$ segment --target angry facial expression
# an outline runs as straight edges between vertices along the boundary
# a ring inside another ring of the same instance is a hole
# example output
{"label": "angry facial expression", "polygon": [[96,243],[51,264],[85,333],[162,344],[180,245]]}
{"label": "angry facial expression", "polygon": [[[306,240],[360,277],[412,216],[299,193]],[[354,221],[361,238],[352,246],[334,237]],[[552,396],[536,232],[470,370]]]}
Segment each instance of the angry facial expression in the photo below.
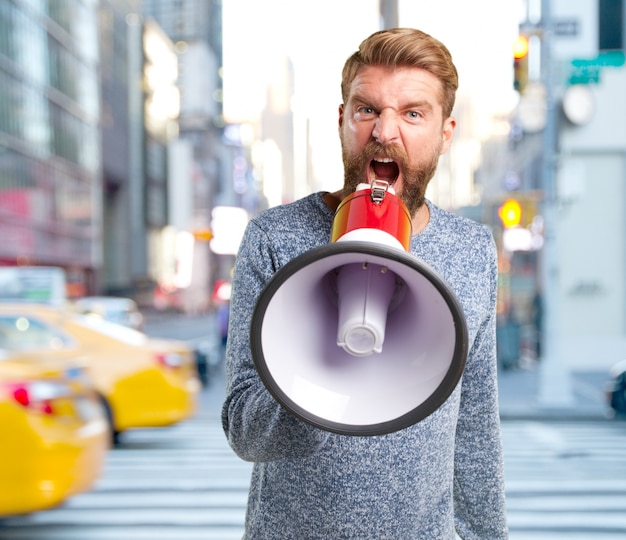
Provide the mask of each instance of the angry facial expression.
{"label": "angry facial expression", "polygon": [[421,69],[411,68],[392,69],[379,66],[368,66],[361,69],[352,83],[347,102],[339,107],[339,128],[344,166],[344,195],[353,192],[359,183],[370,183],[375,179],[386,180],[405,203],[412,217],[424,203],[427,185],[435,173],[439,158],[450,146],[456,122],[452,117],[444,119],[440,101],[441,83],[435,76]]}

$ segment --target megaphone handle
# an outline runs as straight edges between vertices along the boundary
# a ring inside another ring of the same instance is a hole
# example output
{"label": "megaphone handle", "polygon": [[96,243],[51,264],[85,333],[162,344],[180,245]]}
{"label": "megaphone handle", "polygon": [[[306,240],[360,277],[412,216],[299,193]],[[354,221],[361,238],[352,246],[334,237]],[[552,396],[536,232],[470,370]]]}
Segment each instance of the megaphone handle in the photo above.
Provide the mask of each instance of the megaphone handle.
{"label": "megaphone handle", "polygon": [[375,264],[365,263],[346,264],[337,270],[338,324],[337,345],[341,347],[347,352],[355,356],[364,356],[381,352],[384,340],[388,310],[395,290],[396,275],[385,267]]}

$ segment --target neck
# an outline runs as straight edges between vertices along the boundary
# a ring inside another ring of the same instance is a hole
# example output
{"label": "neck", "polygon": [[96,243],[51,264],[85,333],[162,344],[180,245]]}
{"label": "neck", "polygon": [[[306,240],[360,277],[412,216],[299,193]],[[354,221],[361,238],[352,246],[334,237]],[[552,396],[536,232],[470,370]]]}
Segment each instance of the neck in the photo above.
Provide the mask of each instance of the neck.
{"label": "neck", "polygon": [[412,234],[415,235],[422,231],[426,227],[429,222],[430,218],[430,212],[428,207],[425,202],[414,214],[411,221],[412,225]]}
{"label": "neck", "polygon": [[336,211],[341,201],[345,198],[343,191],[344,190],[340,190],[333,193],[326,193],[323,198],[328,207],[334,212]]}

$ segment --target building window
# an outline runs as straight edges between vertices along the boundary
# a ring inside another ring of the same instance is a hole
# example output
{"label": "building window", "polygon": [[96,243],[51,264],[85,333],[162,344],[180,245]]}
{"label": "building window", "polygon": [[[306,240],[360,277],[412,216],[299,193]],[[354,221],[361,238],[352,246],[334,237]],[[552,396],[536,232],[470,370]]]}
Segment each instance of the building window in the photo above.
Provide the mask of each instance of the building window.
{"label": "building window", "polygon": [[624,0],[599,0],[599,50],[624,50],[624,27],[626,23],[624,11]]}

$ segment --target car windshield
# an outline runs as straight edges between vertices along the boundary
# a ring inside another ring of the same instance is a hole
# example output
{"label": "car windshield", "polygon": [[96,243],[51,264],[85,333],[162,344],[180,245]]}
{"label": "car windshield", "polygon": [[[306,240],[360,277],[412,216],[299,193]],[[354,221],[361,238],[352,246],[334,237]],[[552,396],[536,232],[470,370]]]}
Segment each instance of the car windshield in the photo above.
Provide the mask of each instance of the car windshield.
{"label": "car windshield", "polygon": [[21,351],[38,348],[50,348],[57,349],[67,346],[72,343],[72,339],[63,333],[39,320],[33,317],[22,315],[2,315],[0,318],[0,349],[12,351]]}
{"label": "car windshield", "polygon": [[143,318],[135,302],[130,299],[125,298],[105,297],[85,297],[75,301],[74,304],[79,312],[85,314],[94,314],[113,322],[134,328],[136,328],[140,325]]}

